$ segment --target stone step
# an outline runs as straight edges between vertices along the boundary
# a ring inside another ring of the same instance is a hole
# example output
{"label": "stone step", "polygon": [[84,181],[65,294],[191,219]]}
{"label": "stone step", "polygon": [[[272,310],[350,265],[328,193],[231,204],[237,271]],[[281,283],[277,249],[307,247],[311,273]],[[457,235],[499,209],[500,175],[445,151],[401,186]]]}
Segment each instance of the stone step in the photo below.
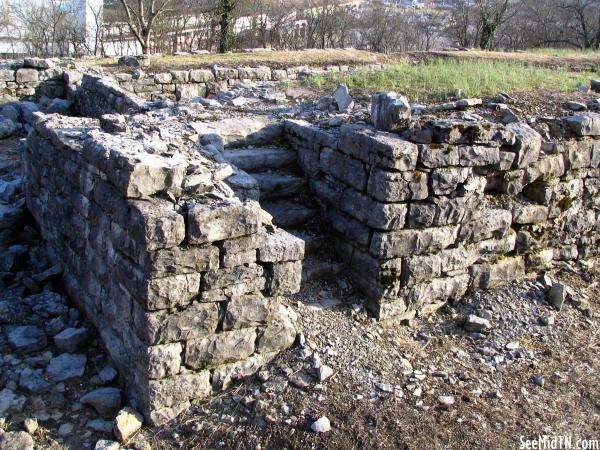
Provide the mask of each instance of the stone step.
{"label": "stone step", "polygon": [[295,151],[276,147],[269,147],[265,148],[256,148],[228,149],[223,152],[224,157],[230,162],[235,165],[240,169],[252,172],[259,172],[278,169],[294,164],[296,162],[297,156]]}
{"label": "stone step", "polygon": [[260,191],[261,200],[279,199],[294,196],[306,190],[307,186],[307,181],[303,178],[292,175],[279,173],[255,173],[251,175],[257,180]]}
{"label": "stone step", "polygon": [[227,178],[225,182],[234,192],[239,199],[243,201],[248,200],[254,200],[258,201],[260,198],[260,189],[257,180],[252,176],[241,170],[237,170],[234,174]]}
{"label": "stone step", "polygon": [[323,280],[332,278],[338,275],[346,269],[347,265],[346,263],[334,260],[326,259],[322,259],[314,255],[304,259],[302,273],[302,284],[309,282]]}
{"label": "stone step", "polygon": [[272,215],[274,224],[284,229],[295,228],[306,223],[318,215],[318,210],[309,206],[289,201],[283,201],[271,201],[261,202],[261,207]]}

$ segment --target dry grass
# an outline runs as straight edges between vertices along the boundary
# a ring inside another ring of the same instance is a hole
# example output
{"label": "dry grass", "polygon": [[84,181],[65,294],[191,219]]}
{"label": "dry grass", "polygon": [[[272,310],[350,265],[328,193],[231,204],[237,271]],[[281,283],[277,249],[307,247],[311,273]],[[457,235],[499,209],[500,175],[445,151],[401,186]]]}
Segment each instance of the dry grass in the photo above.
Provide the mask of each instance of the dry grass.
{"label": "dry grass", "polygon": [[426,55],[430,56],[434,56],[463,59],[485,59],[499,61],[509,61],[518,62],[540,66],[563,66],[567,65],[573,67],[577,66],[590,70],[600,66],[600,51],[583,51],[560,49],[535,49],[525,52],[495,52],[479,50],[436,52],[431,52]]}
{"label": "dry grass", "polygon": [[[365,51],[349,49],[330,49],[326,50],[311,49],[298,51],[282,51],[247,53],[236,53],[176,56],[168,55],[152,57],[150,71],[156,71],[206,67],[210,64],[244,66],[258,66],[263,65],[275,68],[307,65],[314,66],[322,66],[332,64],[344,64],[355,65],[393,62],[402,59],[401,54],[393,56]],[[117,69],[117,58],[96,58],[82,60],[81,63],[85,65],[98,65],[110,70]]]}

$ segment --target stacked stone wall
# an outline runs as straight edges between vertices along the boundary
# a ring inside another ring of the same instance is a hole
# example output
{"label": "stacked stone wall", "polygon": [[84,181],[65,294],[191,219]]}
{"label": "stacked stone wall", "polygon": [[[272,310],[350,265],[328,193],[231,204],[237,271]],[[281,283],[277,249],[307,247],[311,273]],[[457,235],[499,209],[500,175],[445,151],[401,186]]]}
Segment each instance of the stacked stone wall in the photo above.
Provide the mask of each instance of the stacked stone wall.
{"label": "stacked stone wall", "polygon": [[189,70],[172,70],[168,72],[143,74],[135,79],[132,73],[117,73],[112,76],[123,89],[147,100],[154,100],[163,99],[178,100],[195,96],[206,97],[228,89],[236,84],[266,81],[276,82],[297,80],[312,75],[326,73],[348,72],[354,70],[363,70],[376,71],[385,68],[381,63],[361,66],[337,65],[330,65],[319,67],[300,66],[281,69],[272,69],[266,66],[254,67],[241,67],[235,68],[214,66]]}
{"label": "stacked stone wall", "polygon": [[109,355],[119,372],[133,406],[142,411],[151,424],[159,424],[175,416],[195,399],[202,399],[229,386],[234,380],[249,375],[295,341],[293,314],[277,297],[298,291],[305,243],[270,224],[270,218],[256,202],[240,202],[222,182],[216,164],[194,152],[183,155],[179,152],[146,153],[142,142],[101,131],[97,120],[34,113],[33,129],[29,134],[23,160],[27,205],[39,225],[51,257],[63,266],[63,281],[69,295],[94,324]]}
{"label": "stacked stone wall", "polygon": [[69,61],[53,59],[27,58],[23,60],[5,61],[0,64],[0,93],[23,100],[35,100],[42,97],[53,98],[65,98],[68,94],[68,86],[77,82],[81,79],[81,73],[68,69]]}
{"label": "stacked stone wall", "polygon": [[364,125],[343,125],[339,131],[323,129],[303,121],[289,120],[285,123],[286,136],[297,151],[299,163],[310,180],[311,189],[321,206],[322,214],[337,236],[337,249],[357,275],[355,279],[369,299],[369,308],[379,318],[407,318],[434,311],[450,299],[459,298],[468,291],[495,287],[520,277],[527,271],[547,268],[556,261],[586,258],[597,255],[600,236],[600,115],[588,113],[545,123],[547,139],[526,124],[517,123],[506,126],[484,121],[433,120],[415,123],[396,133],[383,132]]}
{"label": "stacked stone wall", "polygon": [[134,94],[130,93],[118,86],[118,84],[108,79],[91,75],[84,75],[76,89],[73,96],[75,112],[81,116],[97,118],[105,114],[130,114],[142,112],[148,108],[145,101]]}

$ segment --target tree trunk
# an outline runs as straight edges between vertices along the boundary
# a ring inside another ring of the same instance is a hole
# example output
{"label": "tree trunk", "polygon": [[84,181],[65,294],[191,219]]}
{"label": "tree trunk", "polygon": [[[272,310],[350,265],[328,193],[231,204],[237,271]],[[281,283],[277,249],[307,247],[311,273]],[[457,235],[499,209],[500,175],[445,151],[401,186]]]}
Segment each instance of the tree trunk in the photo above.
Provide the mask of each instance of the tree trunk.
{"label": "tree trunk", "polygon": [[233,0],[222,0],[221,3],[220,33],[219,46],[219,53],[225,53],[231,49],[231,27],[232,13],[234,6]]}

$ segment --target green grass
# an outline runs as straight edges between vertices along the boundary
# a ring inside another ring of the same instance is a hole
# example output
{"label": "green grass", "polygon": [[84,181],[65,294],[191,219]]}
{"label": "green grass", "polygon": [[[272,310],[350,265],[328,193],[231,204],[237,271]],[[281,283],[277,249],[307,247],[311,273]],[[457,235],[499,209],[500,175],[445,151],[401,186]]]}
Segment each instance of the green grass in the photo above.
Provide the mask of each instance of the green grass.
{"label": "green grass", "polygon": [[346,83],[349,88],[367,93],[387,90],[399,92],[408,97],[413,101],[441,100],[453,95],[457,89],[462,89],[467,97],[485,97],[494,96],[501,92],[518,92],[540,90],[567,91],[572,90],[579,85],[588,85],[591,78],[596,76],[590,72],[571,72],[566,69],[556,70],[525,65],[521,63],[487,60],[436,59],[416,64],[407,62],[396,64],[385,70],[378,72],[360,71],[348,74],[315,75],[305,81],[311,88],[332,89],[339,83]]}

